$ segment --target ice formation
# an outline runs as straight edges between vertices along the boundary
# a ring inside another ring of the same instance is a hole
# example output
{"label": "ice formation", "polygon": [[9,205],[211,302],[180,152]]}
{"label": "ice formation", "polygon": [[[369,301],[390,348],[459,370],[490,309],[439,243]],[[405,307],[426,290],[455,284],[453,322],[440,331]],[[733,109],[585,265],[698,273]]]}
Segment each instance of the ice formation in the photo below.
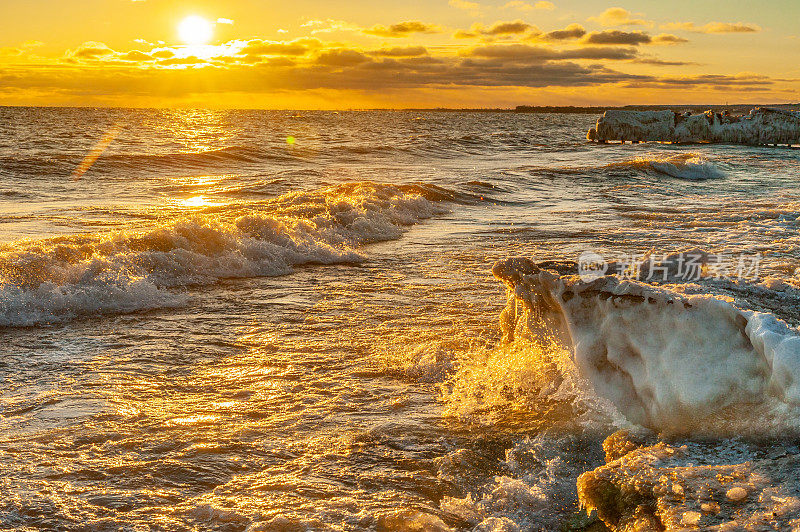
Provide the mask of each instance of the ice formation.
{"label": "ice formation", "polygon": [[677,113],[669,110],[653,111],[608,110],[587,133],[588,140],[604,143],[612,140],[637,142],[644,141],[655,141],[684,143],[695,142],[730,143],[757,145],[800,144],[800,112],[773,108],[755,108],[748,115],[738,116],[710,111],[696,115]]}
{"label": "ice formation", "polygon": [[577,484],[579,498],[583,507],[590,511],[596,511],[598,516],[612,531],[625,530],[790,530],[800,530],[800,458],[795,454],[776,448],[770,456],[754,460],[733,459],[733,463],[715,463],[703,445],[675,446],[663,442],[647,445],[621,432],[607,438],[603,445],[606,452],[606,465],[580,475]]}
{"label": "ice formation", "polygon": [[[524,258],[512,258],[495,264],[494,274],[506,283],[512,295],[501,319],[508,341],[516,334],[551,339],[571,350],[573,362],[581,376],[589,382],[598,395],[610,401],[631,422],[657,430],[684,432],[702,430],[707,418],[735,408],[774,401],[782,405],[800,404],[800,337],[797,332],[772,314],[739,308],[731,299],[707,294],[690,295],[640,282],[609,275],[586,282],[577,275],[574,263],[534,263]],[[522,302],[523,312],[518,311],[518,302]]]}

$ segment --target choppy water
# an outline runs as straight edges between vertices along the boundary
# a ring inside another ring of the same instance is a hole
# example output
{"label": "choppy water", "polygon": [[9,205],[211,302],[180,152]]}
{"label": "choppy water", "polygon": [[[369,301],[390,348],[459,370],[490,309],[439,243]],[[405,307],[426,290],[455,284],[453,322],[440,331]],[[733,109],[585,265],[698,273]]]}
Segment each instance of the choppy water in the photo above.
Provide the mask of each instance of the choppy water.
{"label": "choppy water", "polygon": [[[760,253],[761,290],[781,291],[797,282],[800,150],[735,146],[595,145],[583,139],[595,116],[488,113],[186,111],[0,108],[0,322],[4,348],[0,364],[0,527],[21,530],[396,530],[421,529],[552,530],[576,508],[575,477],[602,462],[601,439],[628,422],[588,389],[565,398],[538,385],[550,369],[525,348],[494,349],[501,337],[496,321],[506,302],[503,286],[490,275],[493,262],[512,255],[574,260],[587,248],[608,256],[695,248],[731,255]],[[119,131],[84,175],[73,174],[103,135]],[[795,299],[787,295],[775,312],[792,324],[800,322]]]}

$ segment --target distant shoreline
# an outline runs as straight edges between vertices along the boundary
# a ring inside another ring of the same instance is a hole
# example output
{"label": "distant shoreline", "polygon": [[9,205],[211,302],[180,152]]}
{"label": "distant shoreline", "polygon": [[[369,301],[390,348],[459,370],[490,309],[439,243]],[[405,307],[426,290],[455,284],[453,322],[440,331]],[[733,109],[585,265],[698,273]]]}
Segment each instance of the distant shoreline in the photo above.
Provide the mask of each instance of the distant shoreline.
{"label": "distant shoreline", "polygon": [[694,113],[701,113],[707,110],[718,111],[728,110],[732,112],[745,113],[757,107],[765,107],[787,109],[800,109],[800,103],[795,104],[734,104],[722,105],[718,104],[712,105],[690,104],[640,105],[614,106],[528,106],[522,105],[512,109],[453,109],[445,108],[423,109],[406,109],[412,111],[472,112],[501,112],[539,114],[555,113],[564,114],[601,114],[608,110],[625,110],[636,111],[659,110],[674,110],[682,112],[690,111]]}

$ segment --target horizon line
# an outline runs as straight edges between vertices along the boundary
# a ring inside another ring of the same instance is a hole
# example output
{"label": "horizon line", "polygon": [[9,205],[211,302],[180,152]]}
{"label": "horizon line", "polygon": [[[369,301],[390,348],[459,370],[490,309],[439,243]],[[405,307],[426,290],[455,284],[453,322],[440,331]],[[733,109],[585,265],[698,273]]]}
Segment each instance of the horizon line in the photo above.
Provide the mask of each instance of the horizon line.
{"label": "horizon line", "polygon": [[668,108],[675,107],[712,108],[800,107],[800,101],[795,103],[733,103],[719,104],[697,103],[643,104],[611,105],[531,105],[523,104],[512,107],[396,107],[352,108],[274,108],[253,107],[251,108],[225,107],[161,106],[156,107],[148,106],[96,105],[43,105],[1,104],[0,108],[79,109],[109,109],[132,110],[197,110],[220,111],[270,111],[293,112],[358,112],[383,111],[402,112],[406,111],[425,112],[526,112],[520,109],[542,110],[547,109],[569,109],[593,111],[604,109],[608,110],[646,108]]}

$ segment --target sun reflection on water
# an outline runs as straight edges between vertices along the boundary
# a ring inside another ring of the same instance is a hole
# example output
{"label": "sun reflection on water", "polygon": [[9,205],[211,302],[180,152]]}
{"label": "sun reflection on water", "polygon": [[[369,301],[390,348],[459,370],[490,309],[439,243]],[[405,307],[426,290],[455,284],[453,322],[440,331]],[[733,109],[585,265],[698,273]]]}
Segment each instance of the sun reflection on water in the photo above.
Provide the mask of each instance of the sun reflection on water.
{"label": "sun reflection on water", "polygon": [[188,207],[195,208],[217,206],[222,205],[225,203],[217,202],[213,201],[207,197],[202,195],[200,196],[193,196],[188,198],[182,199],[177,200],[178,205],[184,207]]}

